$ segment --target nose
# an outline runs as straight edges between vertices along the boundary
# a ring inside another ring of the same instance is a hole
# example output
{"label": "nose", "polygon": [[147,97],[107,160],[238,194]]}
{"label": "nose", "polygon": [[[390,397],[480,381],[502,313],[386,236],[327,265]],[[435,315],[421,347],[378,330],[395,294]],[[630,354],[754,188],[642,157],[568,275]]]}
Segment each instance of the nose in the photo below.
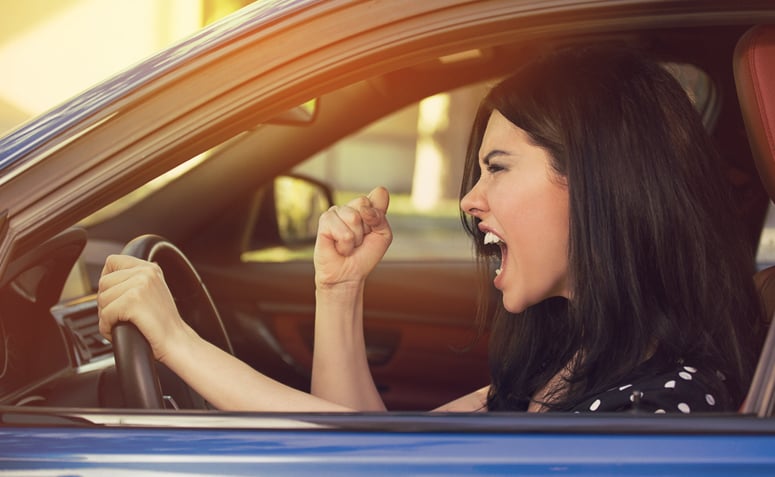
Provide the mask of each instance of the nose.
{"label": "nose", "polygon": [[460,206],[463,211],[468,214],[481,219],[481,215],[487,210],[487,204],[484,196],[481,192],[480,181],[477,181],[473,188],[466,193],[460,202]]}

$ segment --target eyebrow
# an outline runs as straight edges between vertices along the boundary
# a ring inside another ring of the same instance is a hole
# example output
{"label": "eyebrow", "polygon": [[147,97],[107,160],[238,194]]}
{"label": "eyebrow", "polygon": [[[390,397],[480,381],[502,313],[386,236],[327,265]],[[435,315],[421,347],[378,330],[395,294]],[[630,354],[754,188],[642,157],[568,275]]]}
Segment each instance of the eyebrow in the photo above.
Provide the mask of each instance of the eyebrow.
{"label": "eyebrow", "polygon": [[503,155],[508,155],[508,153],[502,150],[500,150],[496,149],[491,151],[486,154],[484,158],[482,158],[481,163],[485,165],[486,166],[488,166],[491,160],[495,157]]}

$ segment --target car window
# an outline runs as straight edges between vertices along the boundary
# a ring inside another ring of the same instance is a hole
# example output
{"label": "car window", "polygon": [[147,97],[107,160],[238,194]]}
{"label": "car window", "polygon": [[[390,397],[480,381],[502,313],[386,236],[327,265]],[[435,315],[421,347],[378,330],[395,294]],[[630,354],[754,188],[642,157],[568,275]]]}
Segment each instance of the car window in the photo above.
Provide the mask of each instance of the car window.
{"label": "car window", "polygon": [[[296,167],[292,173],[311,178],[332,188],[334,204],[343,204],[379,185],[387,187],[392,194],[388,217],[394,233],[394,240],[384,260],[473,260],[472,246],[461,225],[458,202],[460,183],[470,125],[479,101],[493,82],[484,82],[429,97],[382,119],[342,140]],[[664,63],[665,68],[677,78],[702,116],[706,127],[712,130],[718,111],[718,100],[713,82],[703,71],[691,64]],[[244,261],[278,261],[312,259],[312,245],[259,247],[261,241],[249,240],[250,245],[242,255]]]}
{"label": "car window", "polygon": [[[391,194],[388,216],[394,233],[394,240],[384,260],[473,260],[470,241],[463,231],[459,215],[458,197],[468,133],[475,109],[488,87],[487,82],[431,96],[388,116],[337,143],[297,166],[292,173],[327,184],[332,190],[334,203],[343,204],[379,185],[387,187]],[[243,261],[279,261],[287,259],[311,259],[312,244],[291,251],[288,247],[254,248],[243,254]]]}
{"label": "car window", "polygon": [[775,207],[770,203],[760,238],[756,256],[757,268],[760,270],[775,265]]}
{"label": "car window", "polygon": [[717,89],[713,81],[709,75],[699,68],[691,64],[670,62],[662,64],[679,82],[683,87],[695,107],[702,117],[704,125],[710,132],[714,129],[717,117],[720,110],[720,103]]}
{"label": "car window", "polygon": [[476,106],[486,91],[487,84],[478,84],[473,86],[431,96],[380,121],[326,150],[297,167],[298,173],[306,173],[333,186],[335,203],[343,203],[382,184],[392,192],[389,216],[394,232],[394,240],[385,258],[389,260],[472,259],[470,243],[461,226],[458,202],[459,190],[468,134]]}

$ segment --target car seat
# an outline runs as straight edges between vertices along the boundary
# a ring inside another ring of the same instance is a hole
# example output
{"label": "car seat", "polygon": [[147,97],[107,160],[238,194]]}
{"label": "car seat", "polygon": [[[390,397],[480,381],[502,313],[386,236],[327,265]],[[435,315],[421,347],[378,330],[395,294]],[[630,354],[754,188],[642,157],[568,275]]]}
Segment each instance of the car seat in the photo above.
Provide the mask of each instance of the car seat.
{"label": "car seat", "polygon": [[[735,80],[739,102],[752,152],[760,178],[771,199],[775,198],[775,25],[759,25],[748,30],[739,40],[735,49],[733,63]],[[775,327],[770,326],[748,394],[740,410],[744,413],[757,415],[763,417],[772,415],[775,398]],[[775,308],[775,265],[755,273],[754,279],[766,313],[767,319],[771,321]]]}

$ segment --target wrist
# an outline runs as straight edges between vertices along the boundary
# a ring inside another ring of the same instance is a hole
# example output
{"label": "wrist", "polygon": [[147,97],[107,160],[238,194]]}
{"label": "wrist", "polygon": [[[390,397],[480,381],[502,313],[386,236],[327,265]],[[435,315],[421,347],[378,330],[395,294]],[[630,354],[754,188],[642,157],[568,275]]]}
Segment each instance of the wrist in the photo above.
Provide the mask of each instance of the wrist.
{"label": "wrist", "polygon": [[329,324],[340,323],[348,327],[360,323],[362,319],[362,315],[364,288],[364,282],[343,283],[335,286],[318,287],[316,290],[316,322],[325,322]]}
{"label": "wrist", "polygon": [[180,326],[168,335],[163,347],[159,353],[158,360],[173,370],[177,367],[176,363],[185,363],[191,361],[190,357],[195,355],[192,349],[198,339],[201,339],[191,327],[183,321]]}
{"label": "wrist", "polygon": [[315,282],[315,292],[317,298],[334,297],[334,298],[356,296],[363,292],[365,285],[365,280],[351,280],[353,281],[348,281],[333,283],[325,283]]}

